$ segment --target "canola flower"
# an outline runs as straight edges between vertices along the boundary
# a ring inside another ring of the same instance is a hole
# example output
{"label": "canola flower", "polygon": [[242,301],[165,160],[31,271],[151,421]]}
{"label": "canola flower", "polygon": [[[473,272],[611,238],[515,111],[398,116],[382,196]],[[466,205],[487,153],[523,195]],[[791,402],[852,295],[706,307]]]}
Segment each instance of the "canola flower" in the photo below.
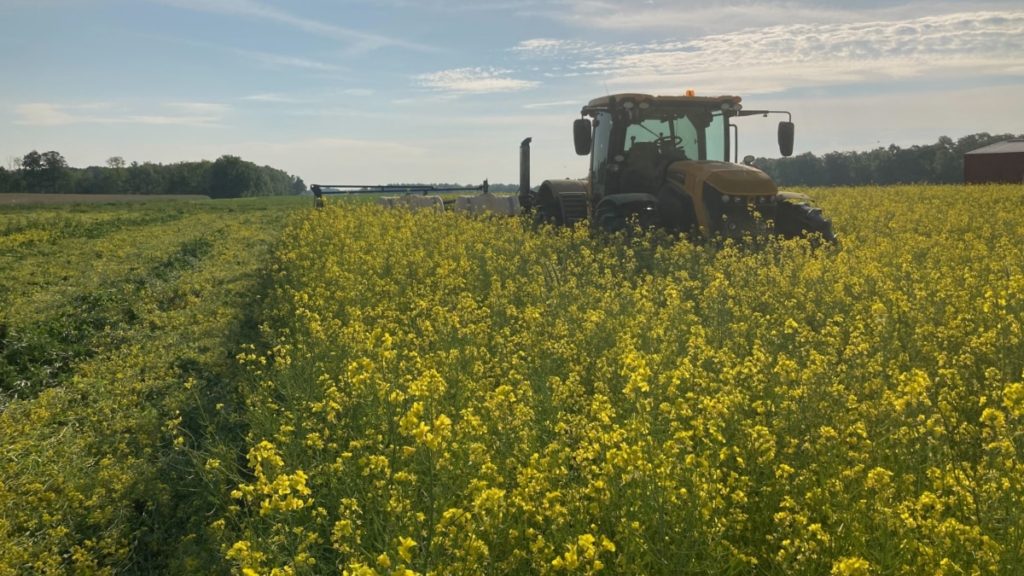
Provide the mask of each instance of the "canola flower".
{"label": "canola flower", "polygon": [[[835,222],[843,244],[841,250],[814,250],[805,242],[771,242],[756,249],[732,244],[708,247],[635,238],[595,239],[586,229],[537,231],[517,220],[477,219],[341,203],[296,218],[285,232],[272,266],[273,284],[262,328],[267,344],[244,353],[249,450],[273,450],[276,479],[302,477],[301,505],[264,512],[258,491],[227,512],[223,546],[236,571],[363,574],[1009,574],[1024,571],[1024,469],[1022,465],[1024,261],[1020,186],[814,190]],[[251,490],[253,480],[238,476],[235,491]],[[252,560],[230,552],[246,541]],[[302,554],[317,559],[313,568],[298,562]]]}

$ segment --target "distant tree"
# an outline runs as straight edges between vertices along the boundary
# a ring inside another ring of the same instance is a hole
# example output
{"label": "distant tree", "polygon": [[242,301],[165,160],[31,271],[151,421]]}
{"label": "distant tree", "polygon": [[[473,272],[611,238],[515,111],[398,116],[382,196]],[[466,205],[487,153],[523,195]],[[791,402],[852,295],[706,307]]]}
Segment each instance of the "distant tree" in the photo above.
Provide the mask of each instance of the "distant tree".
{"label": "distant tree", "polygon": [[125,169],[127,165],[125,159],[121,156],[112,156],[106,160],[107,169],[103,169],[102,175],[98,178],[101,183],[102,191],[97,193],[114,194],[118,194],[123,193],[126,180],[126,173]]}
{"label": "distant tree", "polygon": [[164,166],[165,182],[166,193],[175,194],[209,194],[208,174],[211,163],[206,160],[201,162],[185,162]]}
{"label": "distant tree", "polygon": [[66,159],[59,153],[55,151],[47,151],[41,155],[42,168],[48,192],[55,193],[60,191],[62,182],[64,184],[68,176],[67,172],[68,166]]}
{"label": "distant tree", "polygon": [[21,167],[26,170],[31,171],[37,171],[43,168],[42,156],[38,151],[34,150],[24,156],[21,162]]}
{"label": "distant tree", "polygon": [[95,166],[91,166],[78,171],[75,181],[74,192],[80,194],[103,194],[108,193],[109,188],[106,179],[114,172],[106,168]]}
{"label": "distant tree", "polygon": [[840,185],[850,182],[852,178],[851,169],[851,155],[848,153],[836,152],[831,152],[826,154],[821,158],[824,171],[825,182],[829,185]]}
{"label": "distant tree", "polygon": [[962,137],[955,142],[950,137],[942,136],[932,145],[915,145],[905,148],[893,144],[887,147],[880,147],[864,152],[830,152],[819,158],[810,153],[788,158],[774,159],[756,158],[755,165],[770,175],[781,185],[849,185],[915,183],[950,183],[963,182],[963,155],[968,152],[1004,140],[1015,138],[1013,134],[992,135],[987,133],[979,133]]}
{"label": "distant tree", "polygon": [[26,191],[32,193],[42,192],[44,180],[42,155],[37,150],[33,150],[24,156],[21,162],[22,172],[23,179],[26,187]]}
{"label": "distant tree", "polygon": [[50,170],[67,168],[68,166],[66,159],[58,152],[54,151],[48,151],[41,154],[42,163],[44,168]]}
{"label": "distant tree", "polygon": [[247,196],[251,196],[254,186],[254,166],[250,163],[243,161],[239,156],[225,155],[217,159],[211,167],[209,175],[210,184],[209,189],[211,198],[229,198]]}
{"label": "distant tree", "polygon": [[74,192],[88,194],[194,194],[225,198],[248,196],[283,195],[295,194],[305,190],[306,186],[302,179],[270,166],[259,166],[235,156],[226,155],[216,161],[184,162],[168,165],[133,162],[128,166],[122,156],[113,156],[107,159],[104,166],[92,166],[85,168],[71,168],[64,157],[56,151],[41,153],[35,150],[12,162],[13,169],[0,169],[0,192]]}
{"label": "distant tree", "polygon": [[134,161],[127,170],[126,183],[128,193],[150,195],[165,193],[164,185],[164,181],[160,165],[149,163],[140,164]]}
{"label": "distant tree", "polygon": [[295,183],[292,176],[283,171],[266,166],[259,167],[236,156],[226,155],[219,158],[209,168],[209,195],[214,198],[228,198],[293,194]]}
{"label": "distant tree", "polygon": [[945,183],[951,183],[959,181],[962,177],[962,156],[957,155],[955,148],[955,142],[947,136],[941,136],[935,146],[935,154],[932,160],[931,172],[934,174],[938,182]]}

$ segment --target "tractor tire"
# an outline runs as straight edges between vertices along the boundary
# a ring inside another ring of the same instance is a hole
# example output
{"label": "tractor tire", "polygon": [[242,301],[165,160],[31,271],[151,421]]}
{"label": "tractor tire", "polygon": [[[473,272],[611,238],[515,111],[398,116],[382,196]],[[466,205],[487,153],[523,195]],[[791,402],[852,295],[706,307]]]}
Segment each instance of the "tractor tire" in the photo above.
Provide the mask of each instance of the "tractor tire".
{"label": "tractor tire", "polygon": [[775,216],[775,233],[789,239],[814,235],[820,235],[820,238],[831,244],[836,244],[837,240],[832,228],[832,221],[825,217],[820,208],[807,204],[802,204],[787,202],[782,202],[777,206]]}
{"label": "tractor tire", "polygon": [[619,213],[615,205],[602,204],[597,208],[594,220],[599,228],[604,231],[611,234],[628,229],[629,223],[626,217]]}
{"label": "tractor tire", "polygon": [[534,215],[533,222],[535,226],[550,225],[559,225],[557,214],[558,213],[552,212],[551,205],[539,204],[534,211]]}

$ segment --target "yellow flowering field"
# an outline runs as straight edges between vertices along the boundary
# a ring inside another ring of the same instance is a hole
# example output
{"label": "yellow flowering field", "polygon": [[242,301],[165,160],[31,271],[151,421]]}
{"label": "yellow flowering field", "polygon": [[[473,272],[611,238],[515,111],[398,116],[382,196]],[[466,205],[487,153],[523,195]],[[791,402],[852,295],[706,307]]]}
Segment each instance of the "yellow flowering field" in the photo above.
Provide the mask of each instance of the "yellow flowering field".
{"label": "yellow flowering field", "polygon": [[237,352],[249,375],[240,384],[246,435],[241,457],[225,450],[208,458],[204,470],[210,484],[224,486],[222,506],[208,526],[231,567],[241,574],[1012,574],[1024,572],[1024,347],[1024,191],[1020,186],[812,189],[836,224],[842,248],[814,250],[801,241],[707,247],[648,238],[595,238],[586,230],[536,230],[518,220],[391,210],[343,201],[294,217],[270,263],[272,288],[261,314],[261,338]]}
{"label": "yellow flowering field", "polygon": [[834,220],[842,247],[813,249],[804,241],[699,246],[642,235],[608,237],[496,218],[385,209],[339,199],[316,211],[304,199],[0,209],[0,576],[27,574],[622,574],[936,575],[1024,573],[1024,190],[1019,186],[904,187],[809,190]]}

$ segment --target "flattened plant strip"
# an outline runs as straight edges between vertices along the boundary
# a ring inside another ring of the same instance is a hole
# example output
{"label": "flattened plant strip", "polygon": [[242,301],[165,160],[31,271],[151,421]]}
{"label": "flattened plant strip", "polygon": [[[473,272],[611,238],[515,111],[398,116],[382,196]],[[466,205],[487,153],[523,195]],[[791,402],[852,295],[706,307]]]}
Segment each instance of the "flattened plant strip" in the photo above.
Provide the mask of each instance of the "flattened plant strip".
{"label": "flattened plant strip", "polygon": [[[159,225],[136,230],[138,244],[167,245],[144,266],[111,257],[104,265],[132,272],[117,274],[118,302],[129,297],[131,314],[110,328],[120,336],[87,339],[94,349],[74,363],[58,385],[11,403],[0,417],[0,488],[0,573],[93,573],[218,572],[218,552],[205,546],[204,530],[211,497],[220,490],[205,484],[194,463],[213,431],[230,438],[218,413],[232,411],[234,357],[239,341],[253,341],[252,305],[259,301],[261,272],[285,211],[264,211],[255,203],[240,203],[233,212],[197,210],[169,229]],[[83,274],[82,285],[93,285],[89,274]]]}

